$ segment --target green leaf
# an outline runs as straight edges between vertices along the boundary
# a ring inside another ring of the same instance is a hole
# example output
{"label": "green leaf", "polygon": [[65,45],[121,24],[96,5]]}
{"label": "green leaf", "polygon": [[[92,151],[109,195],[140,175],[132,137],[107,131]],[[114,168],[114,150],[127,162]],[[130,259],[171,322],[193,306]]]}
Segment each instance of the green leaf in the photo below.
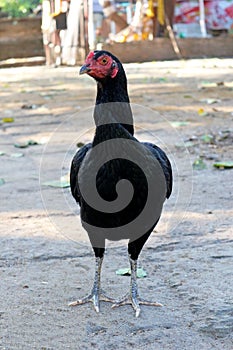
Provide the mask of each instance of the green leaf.
{"label": "green leaf", "polygon": [[13,153],[12,152],[11,157],[15,158],[19,158],[24,156],[24,154],[22,153]]}
{"label": "green leaf", "polygon": [[218,103],[222,101],[220,99],[208,98],[206,99],[202,99],[199,101],[207,103],[208,105]]}
{"label": "green leaf", "polygon": [[70,183],[67,181],[51,180],[53,181],[48,181],[43,183],[43,185],[57,188],[66,188],[70,187]]}
{"label": "green leaf", "polygon": [[174,121],[172,122],[171,123],[171,124],[174,128],[182,126],[185,126],[189,124],[189,122],[183,121]]}
{"label": "green leaf", "polygon": [[137,271],[137,276],[138,278],[142,278],[147,276],[147,272],[142,268],[138,268]]}
{"label": "green leaf", "polygon": [[219,99],[208,99],[206,100],[207,104],[212,104],[221,102],[221,100]]}
{"label": "green leaf", "polygon": [[1,151],[0,152],[0,156],[6,155],[5,154],[5,152]]}
{"label": "green leaf", "polygon": [[193,169],[197,170],[201,170],[206,169],[206,165],[202,159],[200,158],[196,160],[195,160],[193,164]]}
{"label": "green leaf", "polygon": [[[130,276],[131,274],[131,272],[129,268],[120,268],[122,269],[118,269],[116,272],[117,275],[126,276]],[[142,268],[138,268],[137,271],[137,277],[140,278],[146,277],[147,275],[146,271]]]}
{"label": "green leaf", "polygon": [[201,136],[201,140],[205,143],[212,143],[214,139],[213,135],[207,134]]}
{"label": "green leaf", "polygon": [[77,145],[78,148],[80,148],[84,146],[84,143],[82,142],[78,142]]}
{"label": "green leaf", "polygon": [[4,184],[5,184],[5,180],[2,178],[0,178],[0,186]]}
{"label": "green leaf", "polygon": [[164,77],[160,77],[162,78],[159,78],[159,82],[166,82],[167,80],[168,79]]}
{"label": "green leaf", "polygon": [[184,146],[188,148],[191,147],[192,147],[196,144],[194,142],[190,141],[186,141],[185,143],[184,141]]}
{"label": "green leaf", "polygon": [[189,148],[195,146],[195,143],[191,141],[186,141],[182,143],[176,143],[175,146],[177,148],[185,148],[185,147]]}
{"label": "green leaf", "polygon": [[38,145],[38,142],[34,140],[30,139],[32,140],[30,140],[26,143],[30,146],[34,145]]}
{"label": "green leaf", "polygon": [[29,140],[25,142],[19,142],[14,144],[14,147],[19,148],[26,148],[33,145],[37,145],[39,144],[35,141],[33,140]]}
{"label": "green leaf", "polygon": [[233,168],[233,161],[229,161],[225,162],[218,162],[213,164],[214,167],[221,169],[228,169]]}
{"label": "green leaf", "polygon": [[203,81],[199,86],[199,88],[203,89],[208,88],[216,87],[218,85],[214,82]]}
{"label": "green leaf", "polygon": [[28,143],[22,142],[18,142],[20,143],[16,143],[15,142],[14,147],[19,148],[27,148],[28,147]]}
{"label": "green leaf", "polygon": [[1,11],[2,9],[5,13],[6,11],[10,17],[24,17],[29,15],[32,7],[32,5],[34,5],[40,1],[36,0],[1,0],[0,3]]}
{"label": "green leaf", "polygon": [[31,109],[35,109],[39,108],[39,106],[35,104],[25,104],[21,106],[22,109],[31,110]]}
{"label": "green leaf", "polygon": [[14,122],[14,118],[12,117],[4,117],[3,119],[2,117],[2,122],[5,123],[10,123]]}
{"label": "green leaf", "polygon": [[120,268],[122,269],[118,269],[116,272],[117,275],[128,276],[132,275],[131,274],[130,269],[128,268]]}

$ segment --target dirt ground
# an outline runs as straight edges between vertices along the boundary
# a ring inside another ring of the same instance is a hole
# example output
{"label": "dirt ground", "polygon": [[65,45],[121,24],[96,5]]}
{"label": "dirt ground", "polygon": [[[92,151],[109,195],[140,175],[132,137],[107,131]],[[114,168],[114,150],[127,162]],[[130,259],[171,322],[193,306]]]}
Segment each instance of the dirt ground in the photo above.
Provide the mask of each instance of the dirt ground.
{"label": "dirt ground", "polygon": [[[232,184],[233,169],[217,169],[212,165],[219,161],[233,161],[233,78],[232,59],[206,59],[201,60],[162,62],[125,65],[128,77],[129,91],[134,111],[137,136],[141,140],[150,139],[165,149],[172,161],[174,172],[174,194],[166,203],[161,221],[144,248],[140,258],[140,265],[147,271],[147,277],[138,280],[141,296],[159,301],[165,306],[157,308],[142,306],[141,316],[137,320],[130,305],[112,310],[110,304],[102,302],[100,315],[95,313],[91,304],[70,308],[68,303],[87,294],[91,287],[94,268],[93,254],[85,232],[80,225],[79,210],[71,197],[69,188],[51,187],[59,183],[62,176],[64,187],[70,163],[78,142],[88,142],[93,134],[92,108],[96,90],[95,83],[87,76],[78,76],[78,68],[63,67],[54,69],[45,67],[28,67],[1,69],[0,95],[1,99],[0,152],[0,208],[0,269],[1,273],[0,292],[0,350],[10,350],[111,349],[160,350],[233,349],[233,277],[233,231]],[[116,275],[116,269],[128,267],[126,241],[115,245],[109,243],[103,267],[103,287],[110,296],[119,297],[127,291],[130,277]],[[191,165],[198,160],[199,170]]]}

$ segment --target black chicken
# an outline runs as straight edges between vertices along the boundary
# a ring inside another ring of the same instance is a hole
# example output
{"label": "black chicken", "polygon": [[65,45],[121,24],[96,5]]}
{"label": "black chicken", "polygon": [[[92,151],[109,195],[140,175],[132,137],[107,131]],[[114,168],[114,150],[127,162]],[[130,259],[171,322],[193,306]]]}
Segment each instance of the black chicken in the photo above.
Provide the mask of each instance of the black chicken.
{"label": "black chicken", "polygon": [[[84,64],[80,70],[80,74],[88,74],[97,81],[97,94],[94,115],[96,129],[93,142],[82,147],[74,156],[71,167],[70,179],[72,195],[79,204],[82,223],[87,232],[96,257],[96,265],[94,282],[91,294],[84,298],[71,303],[70,305],[79,305],[91,301],[98,313],[100,300],[113,302],[112,308],[131,303],[138,317],[140,310],[140,304],[156,306],[162,305],[139,298],[137,284],[137,260],[142,248],[159,220],[165,199],[170,197],[172,189],[172,171],[170,163],[165,153],[156,145],[149,143],[140,143],[134,136],[133,119],[127,89],[127,79],[121,62],[113,55],[106,51],[95,51],[89,53]],[[106,296],[100,287],[101,268],[104,256],[106,239],[112,240],[129,239],[128,250],[131,272],[130,292],[120,300],[115,300]]]}

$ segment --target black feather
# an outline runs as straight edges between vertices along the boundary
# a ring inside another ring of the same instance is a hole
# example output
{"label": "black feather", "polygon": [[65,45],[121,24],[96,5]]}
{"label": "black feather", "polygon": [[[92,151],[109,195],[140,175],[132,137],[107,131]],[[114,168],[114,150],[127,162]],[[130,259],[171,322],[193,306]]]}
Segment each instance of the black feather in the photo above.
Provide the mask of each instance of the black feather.
{"label": "black feather", "polygon": [[[159,203],[170,197],[172,190],[172,170],[171,165],[164,151],[157,146],[151,143],[140,143],[133,135],[133,118],[128,96],[126,76],[122,65],[116,57],[105,51],[95,51],[95,58],[104,53],[109,55],[117,62],[119,69],[118,73],[114,79],[107,77],[97,83],[97,91],[96,104],[94,115],[96,130],[93,142],[84,146],[77,152],[72,161],[70,177],[71,189],[72,195],[79,204],[81,208],[81,218],[83,226],[87,231],[96,254],[98,257],[98,238],[94,237],[100,233],[95,232],[94,227],[103,228],[114,228],[123,226],[131,222],[140,215],[146,204],[148,199],[148,183],[144,173],[146,169],[142,169],[133,162],[127,159],[127,154],[128,150],[122,147],[122,153],[120,157],[103,163],[96,176],[96,187],[101,198],[110,203],[117,199],[116,185],[121,180],[126,179],[132,184],[134,191],[132,199],[128,205],[121,212],[111,213],[107,213],[94,208],[85,201],[80,190],[80,185],[83,181],[88,188],[89,182],[89,176],[93,171],[91,157],[92,151],[97,146],[105,143],[109,140],[119,139],[133,141],[137,147],[140,145],[140,153],[144,155],[145,162],[149,175],[152,170],[151,164],[157,161],[162,170],[165,186],[165,191],[159,196],[162,198],[154,198],[155,206]],[[130,239],[128,251],[133,259],[137,258],[143,246],[159,219],[160,214],[154,214],[152,208],[149,214],[152,218],[152,222],[150,225],[145,222],[140,236],[134,238],[134,232],[123,232],[118,235],[111,235],[111,229],[109,234],[103,233],[103,246],[105,239],[119,240],[123,238]],[[104,160],[112,152],[108,145],[101,156]],[[151,174],[156,183],[156,174]],[[92,225],[93,229],[88,226]]]}

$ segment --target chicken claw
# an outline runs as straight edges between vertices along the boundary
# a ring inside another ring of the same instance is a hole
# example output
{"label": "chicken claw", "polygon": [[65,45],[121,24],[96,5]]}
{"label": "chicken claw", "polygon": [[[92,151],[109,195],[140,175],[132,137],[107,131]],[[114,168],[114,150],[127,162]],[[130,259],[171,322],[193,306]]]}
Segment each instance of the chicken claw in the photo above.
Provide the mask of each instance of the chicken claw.
{"label": "chicken claw", "polygon": [[129,259],[131,271],[131,275],[130,292],[128,293],[121,299],[112,305],[112,308],[114,308],[125,305],[129,304],[132,305],[132,306],[136,313],[136,317],[138,317],[140,313],[141,309],[140,308],[140,303],[141,305],[154,306],[164,306],[158,302],[154,302],[148,301],[139,297],[138,291],[137,278],[137,260],[133,260],[129,255]]}
{"label": "chicken claw", "polygon": [[83,298],[73,302],[69,303],[68,306],[75,306],[84,304],[90,302],[92,302],[95,310],[98,314],[99,313],[100,307],[100,301],[110,302],[115,303],[115,301],[114,299],[107,296],[106,295],[103,291],[99,292],[97,290],[95,291],[92,290],[91,294]]}
{"label": "chicken claw", "polygon": [[127,295],[123,297],[123,298],[112,305],[112,308],[117,308],[117,307],[130,304],[132,306],[136,313],[136,317],[138,317],[140,313],[141,310],[140,305],[154,306],[158,307],[159,306],[163,306],[163,305],[157,302],[154,302],[148,301],[139,297],[137,294],[137,296],[133,296],[128,293]]}
{"label": "chicken claw", "polygon": [[100,287],[100,279],[103,257],[101,258],[96,258],[95,273],[94,282],[92,290],[90,294],[82,299],[72,302],[67,305],[71,306],[75,306],[84,304],[90,302],[92,302],[95,310],[98,314],[99,313],[100,307],[100,303],[101,299],[103,301],[110,302],[114,303],[116,301],[112,298],[108,297]]}

